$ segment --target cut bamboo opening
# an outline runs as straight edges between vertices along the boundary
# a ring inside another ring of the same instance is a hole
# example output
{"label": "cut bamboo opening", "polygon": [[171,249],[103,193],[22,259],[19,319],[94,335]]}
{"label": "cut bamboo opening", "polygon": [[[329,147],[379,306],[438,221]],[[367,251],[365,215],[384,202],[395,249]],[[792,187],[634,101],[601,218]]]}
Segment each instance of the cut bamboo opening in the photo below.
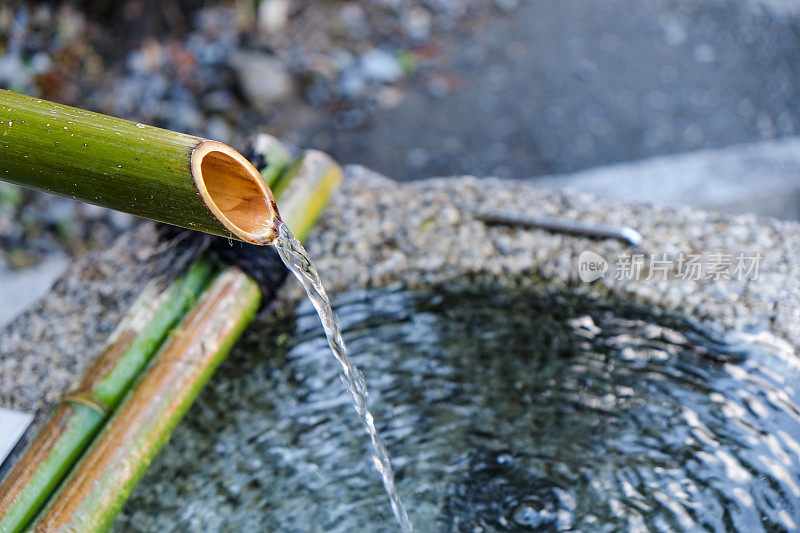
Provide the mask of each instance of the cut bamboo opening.
{"label": "cut bamboo opening", "polygon": [[191,171],[194,182],[206,206],[227,229],[242,240],[256,244],[267,244],[272,242],[277,235],[276,226],[280,220],[274,197],[258,170],[238,152],[225,144],[214,141],[204,141],[193,150],[191,158]]}

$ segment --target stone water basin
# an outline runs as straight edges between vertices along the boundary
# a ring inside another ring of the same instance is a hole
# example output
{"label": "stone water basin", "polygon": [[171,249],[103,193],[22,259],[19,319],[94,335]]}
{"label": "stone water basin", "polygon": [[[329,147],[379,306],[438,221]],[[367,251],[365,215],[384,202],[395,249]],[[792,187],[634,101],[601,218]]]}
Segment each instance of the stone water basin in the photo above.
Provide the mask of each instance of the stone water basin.
{"label": "stone water basin", "polygon": [[[379,289],[342,293],[335,301],[353,360],[367,376],[380,429],[389,447],[402,495],[418,531],[726,531],[796,531],[800,506],[800,395],[794,386],[800,378],[798,362],[747,344],[718,342],[684,319],[652,315],[640,306],[579,298],[559,292],[514,292],[473,286],[470,291]],[[305,302],[283,319],[266,321],[253,328],[221,368],[138,487],[117,524],[119,531],[278,531],[393,531],[396,526],[369,458],[369,448],[342,387],[312,307]]]}

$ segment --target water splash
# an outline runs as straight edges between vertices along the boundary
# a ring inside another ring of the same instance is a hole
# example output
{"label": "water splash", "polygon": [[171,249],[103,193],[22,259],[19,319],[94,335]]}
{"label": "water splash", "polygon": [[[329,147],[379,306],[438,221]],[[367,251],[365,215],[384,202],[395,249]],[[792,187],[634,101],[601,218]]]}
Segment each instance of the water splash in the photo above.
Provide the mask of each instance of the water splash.
{"label": "water splash", "polygon": [[329,345],[340,366],[341,379],[350,395],[355,409],[363,426],[370,438],[373,450],[373,462],[380,475],[394,514],[404,532],[411,532],[413,528],[405,508],[396,489],[393,472],[387,450],[376,428],[373,416],[368,407],[368,390],[362,374],[351,362],[348,356],[337,316],[331,308],[331,304],[317,271],[300,242],[293,235],[285,224],[280,224],[277,239],[274,244],[283,262],[301,283],[319,316]]}

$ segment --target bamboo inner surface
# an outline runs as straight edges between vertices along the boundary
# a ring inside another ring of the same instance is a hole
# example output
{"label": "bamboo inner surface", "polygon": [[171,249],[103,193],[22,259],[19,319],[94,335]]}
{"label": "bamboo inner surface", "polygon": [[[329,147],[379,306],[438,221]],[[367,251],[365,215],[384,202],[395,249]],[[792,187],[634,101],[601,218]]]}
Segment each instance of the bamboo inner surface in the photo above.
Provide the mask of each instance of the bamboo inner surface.
{"label": "bamboo inner surface", "polygon": [[224,144],[214,141],[205,141],[193,150],[191,163],[193,179],[206,205],[221,223],[238,238],[254,244],[271,244],[277,235],[276,226],[280,220],[273,195],[260,174],[250,162],[235,150]]}

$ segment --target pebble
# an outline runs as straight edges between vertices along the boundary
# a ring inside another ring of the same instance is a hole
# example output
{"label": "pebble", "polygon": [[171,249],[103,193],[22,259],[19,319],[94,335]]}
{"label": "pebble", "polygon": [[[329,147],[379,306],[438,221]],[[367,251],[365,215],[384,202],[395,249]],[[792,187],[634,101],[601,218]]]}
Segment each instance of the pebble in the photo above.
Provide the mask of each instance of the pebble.
{"label": "pebble", "polygon": [[0,85],[7,87],[24,87],[30,84],[33,73],[30,68],[26,66],[18,54],[13,52],[0,55]]}
{"label": "pebble", "polygon": [[232,55],[230,63],[234,68],[241,87],[249,103],[260,111],[268,111],[273,104],[289,95],[292,89],[292,81],[282,62],[273,56],[257,52],[236,52]]}
{"label": "pebble", "polygon": [[343,72],[339,81],[339,93],[347,99],[355,99],[361,96],[365,91],[367,87],[365,79],[357,69],[353,69],[349,69]]}
{"label": "pebble", "polygon": [[694,52],[694,56],[697,62],[703,64],[710,64],[714,62],[716,57],[716,53],[713,47],[706,43],[702,43],[695,48]]}
{"label": "pebble", "polygon": [[367,80],[382,83],[392,83],[398,81],[403,75],[402,69],[398,61],[394,55],[386,51],[379,49],[372,49],[361,57],[360,62],[360,71],[363,77]]}
{"label": "pebble", "polygon": [[411,42],[415,44],[420,44],[427,40],[431,36],[432,22],[432,17],[429,11],[421,7],[415,7],[405,12],[402,18],[403,28]]}
{"label": "pebble", "polygon": [[206,137],[210,139],[217,140],[224,143],[230,143],[233,136],[233,131],[229,123],[223,118],[218,116],[214,116],[207,121],[206,130]]}
{"label": "pebble", "polygon": [[259,29],[266,32],[271,33],[277,32],[285,27],[289,19],[289,15],[293,6],[291,0],[263,0],[258,5],[257,12]]}
{"label": "pebble", "polygon": [[674,47],[680,46],[685,43],[687,39],[687,35],[685,27],[677,17],[669,16],[662,21],[662,29],[664,33],[664,39],[667,45]]}
{"label": "pebble", "polygon": [[346,3],[341,8],[339,12],[339,19],[344,24],[347,29],[348,35],[352,40],[362,40],[368,37],[369,30],[364,9],[357,3]]}

